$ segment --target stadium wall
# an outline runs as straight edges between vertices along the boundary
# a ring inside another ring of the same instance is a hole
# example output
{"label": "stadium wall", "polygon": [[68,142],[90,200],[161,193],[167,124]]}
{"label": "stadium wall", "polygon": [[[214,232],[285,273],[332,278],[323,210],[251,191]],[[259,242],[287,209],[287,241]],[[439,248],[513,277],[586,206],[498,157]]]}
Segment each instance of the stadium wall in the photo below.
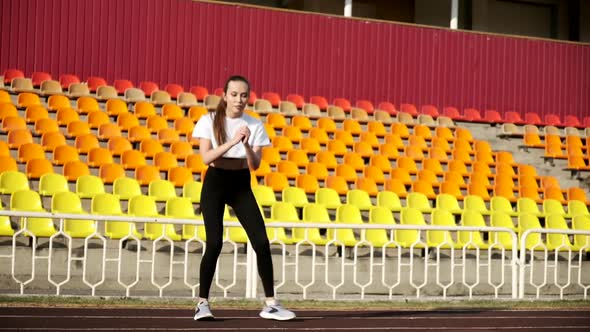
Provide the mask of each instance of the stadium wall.
{"label": "stadium wall", "polygon": [[463,108],[496,109],[502,113],[511,110],[566,115],[587,116],[590,103],[590,45],[460,31],[379,21],[285,11],[214,2],[182,0],[104,0],[100,1],[56,0],[8,0],[0,2],[0,70],[19,68],[29,75],[34,71],[46,71],[55,76],[64,73],[74,73],[84,80],[88,76],[101,76],[111,82],[115,79],[130,79],[136,84],[144,80],[155,80],[162,88],[165,83],[179,83],[187,89],[194,85],[203,85],[211,90],[220,86],[229,74],[240,73],[249,77],[256,92],[274,91],[284,96],[291,92],[306,96],[323,95],[329,99],[344,97],[350,100],[367,99],[376,103],[387,100],[399,105],[406,102]]}

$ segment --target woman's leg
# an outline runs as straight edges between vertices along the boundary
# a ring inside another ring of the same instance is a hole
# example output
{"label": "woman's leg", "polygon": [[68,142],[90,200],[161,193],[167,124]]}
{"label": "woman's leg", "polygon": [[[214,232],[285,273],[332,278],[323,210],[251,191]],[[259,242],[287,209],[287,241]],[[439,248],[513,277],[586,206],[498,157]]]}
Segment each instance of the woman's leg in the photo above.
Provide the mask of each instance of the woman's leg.
{"label": "woman's leg", "polygon": [[207,172],[203,185],[201,197],[201,208],[205,225],[206,237],[206,248],[200,264],[200,280],[199,297],[206,300],[209,296],[209,293],[215,271],[216,266],[223,244],[223,217],[225,205],[225,194],[224,189],[227,190],[223,182],[224,176],[224,171],[210,167]]}
{"label": "woman's leg", "polygon": [[263,285],[265,295],[268,299],[274,297],[274,283],[273,266],[269,242],[267,236],[264,221],[250,186],[250,172],[247,170],[241,175],[239,180],[236,179],[233,192],[228,199],[228,203],[234,210],[238,219],[245,230],[257,256],[257,264],[259,275]]}

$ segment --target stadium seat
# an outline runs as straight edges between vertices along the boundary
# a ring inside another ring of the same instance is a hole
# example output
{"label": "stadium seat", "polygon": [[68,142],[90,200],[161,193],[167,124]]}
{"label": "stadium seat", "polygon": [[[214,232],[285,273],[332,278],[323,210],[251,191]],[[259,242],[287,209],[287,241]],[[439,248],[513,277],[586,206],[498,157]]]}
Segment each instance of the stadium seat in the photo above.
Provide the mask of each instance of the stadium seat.
{"label": "stadium seat", "polygon": [[171,198],[177,197],[175,187],[173,183],[167,180],[161,179],[151,181],[148,185],[148,196],[152,197],[156,201],[166,201]]}
{"label": "stadium seat", "polygon": [[394,192],[386,190],[378,192],[377,199],[377,206],[381,207],[385,207],[393,212],[400,212],[402,207],[401,201],[398,195]]}
{"label": "stadium seat", "polygon": [[[336,209],[336,218],[335,222],[339,224],[363,224],[362,216],[360,210],[356,206],[347,204],[343,204]],[[348,247],[352,247],[356,245],[359,241],[356,237],[353,230],[348,228],[340,228],[336,229],[328,229],[328,237],[333,240],[339,245]]]}
{"label": "stadium seat", "polygon": [[188,181],[190,182],[186,182],[183,186],[182,193],[182,197],[190,199],[192,203],[200,203],[201,196],[202,182],[198,181]]}
{"label": "stadium seat", "polygon": [[[121,209],[119,198],[113,194],[97,194],[92,198],[91,205],[91,213],[94,214],[109,216],[125,216]],[[142,236],[138,231],[135,224],[131,222],[115,221],[105,221],[105,235],[112,239],[121,239],[125,238],[130,239],[136,238],[141,240]]]}
{"label": "stadium seat", "polygon": [[[509,232],[490,232],[489,237],[488,243],[491,248],[499,250],[510,250],[514,247],[513,244],[512,238]],[[516,229],[510,215],[500,212],[493,212],[490,217],[490,227],[502,227],[507,228],[513,231],[516,231]]]}
{"label": "stadium seat", "polygon": [[[197,216],[190,199],[181,197],[176,197],[168,200],[165,206],[165,213],[166,217],[194,220],[195,221],[202,220],[202,216]],[[196,239],[202,241],[206,241],[206,233],[203,225],[183,224],[182,227],[182,239],[185,240]]]}
{"label": "stadium seat", "polygon": [[46,173],[40,177],[39,182],[39,189],[38,191],[41,196],[52,196],[57,193],[64,192],[70,192],[67,179],[63,175],[59,174],[51,173]]}
{"label": "stadium seat", "polygon": [[[412,230],[404,230],[398,229],[394,231],[395,237],[395,241],[403,248],[424,248],[425,242],[420,238],[424,237],[424,231]],[[413,225],[422,226],[426,225],[424,218],[422,214],[419,210],[412,208],[406,207],[402,209],[400,219],[400,224],[405,225]]]}
{"label": "stadium seat", "polygon": [[[156,203],[152,196],[141,196],[133,196],[129,201],[129,205],[128,214],[133,216],[142,217],[163,217],[158,212]],[[173,224],[151,223],[144,223],[144,237],[151,240],[155,240],[163,236],[167,237],[173,241],[179,241],[183,238],[177,233]]]}
{"label": "stadium seat", "polygon": [[110,184],[114,182],[118,178],[125,176],[125,169],[121,165],[117,164],[106,164],[99,167],[98,175],[102,180],[106,184]]}
{"label": "stadium seat", "polygon": [[120,200],[128,200],[135,196],[142,195],[141,187],[138,182],[134,179],[126,177],[121,177],[113,180],[113,194],[117,195]]}
{"label": "stadium seat", "polygon": [[[444,249],[449,249],[453,248],[457,249],[462,248],[459,238],[453,239],[451,231],[445,230],[428,230],[426,234],[427,245],[437,250]],[[433,209],[431,216],[431,224],[435,226],[452,227],[456,226],[455,219],[453,215],[449,211],[441,209]]]}
{"label": "stadium seat", "polygon": [[[20,190],[12,193],[10,200],[10,209],[14,211],[43,212],[48,212],[43,209],[40,196],[36,191],[28,190]],[[27,217],[20,217],[20,225],[21,229],[26,229],[25,235],[33,235],[37,237],[49,237],[53,235],[57,232],[51,218]]]}
{"label": "stadium seat", "polygon": [[104,184],[100,178],[96,176],[88,174],[89,175],[82,175],[76,179],[76,194],[81,198],[91,198],[98,194],[104,194],[105,192]]}
{"label": "stadium seat", "polygon": [[[76,193],[67,191],[63,192],[55,193],[52,198],[51,205],[51,212],[55,213],[72,214],[87,214],[87,212],[83,210],[80,198]],[[81,219],[68,219],[64,219],[64,231],[70,236],[74,238],[85,238],[93,234],[97,233],[97,225],[96,221]]]}
{"label": "stadium seat", "polygon": [[182,187],[184,184],[193,180],[193,175],[192,170],[186,167],[179,166],[168,169],[168,173],[167,178],[175,187]]}
{"label": "stadium seat", "polygon": [[32,179],[38,179],[45,174],[52,173],[54,172],[53,167],[50,161],[46,159],[42,158],[32,159],[27,162],[25,166],[25,171],[27,175],[27,178]]}
{"label": "stadium seat", "polygon": [[298,216],[295,206],[288,202],[276,201],[271,207],[270,218],[264,221],[267,225],[266,230],[267,236],[270,242],[277,241],[284,244],[291,244],[298,240],[295,236],[299,235],[294,228],[292,232],[294,236],[288,237],[283,227],[268,227],[268,225],[277,222],[282,222],[297,223],[301,222]]}
{"label": "stadium seat", "polygon": [[[466,246],[470,249],[478,249],[480,250],[489,248],[489,244],[484,240],[484,236],[478,231],[458,231],[458,239],[461,246]],[[461,218],[461,225],[467,227],[487,227],[483,215],[477,211],[467,209],[462,213]]]}
{"label": "stadium seat", "polygon": [[86,79],[87,86],[88,84],[89,91],[95,93],[100,86],[104,86],[108,85],[108,84],[104,78],[99,76],[91,76]]}
{"label": "stadium seat", "polygon": [[[302,221],[305,223],[330,223],[331,221],[327,209],[323,205],[312,203],[303,206],[302,217]],[[315,228],[297,228],[293,230],[294,235],[293,237],[296,242],[302,241],[304,239],[316,245],[325,245],[330,239],[321,235],[319,229],[314,227]]]}

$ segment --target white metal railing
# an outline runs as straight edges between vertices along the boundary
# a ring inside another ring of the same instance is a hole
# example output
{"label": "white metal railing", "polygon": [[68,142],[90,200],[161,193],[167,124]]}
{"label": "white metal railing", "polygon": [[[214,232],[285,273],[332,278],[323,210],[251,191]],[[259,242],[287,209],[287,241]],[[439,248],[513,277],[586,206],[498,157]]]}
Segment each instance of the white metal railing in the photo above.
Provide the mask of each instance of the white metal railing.
{"label": "white metal railing", "polygon": [[[512,229],[497,227],[435,226],[272,222],[266,228],[353,229],[358,239],[354,246],[346,246],[338,237],[320,245],[313,242],[308,235],[294,243],[285,243],[278,238],[271,239],[275,269],[275,289],[283,296],[305,299],[347,299],[391,299],[395,297],[440,298],[458,297],[469,298],[524,298],[529,294],[539,297],[587,297],[590,274],[581,272],[590,270],[590,263],[583,258],[589,246],[579,249],[577,264],[573,263],[572,255],[576,253],[564,246],[555,251],[555,263],[547,264],[550,250],[534,250],[527,261],[526,237],[532,233],[550,233],[590,235],[589,231],[553,230],[528,230],[519,237]],[[110,295],[139,296],[150,295],[183,297],[196,295],[198,286],[198,267],[205,245],[198,231],[187,241],[173,241],[164,232],[155,240],[140,239],[131,233],[118,241],[107,238],[99,229],[83,239],[74,239],[63,230],[65,219],[92,220],[103,226],[106,221],[184,225],[202,225],[202,220],[180,219],[0,211],[0,215],[15,217],[45,217],[57,221],[57,233],[48,238],[46,249],[25,225],[12,236],[11,245],[0,245],[0,279],[7,288],[0,289],[1,294],[72,294],[98,296]],[[255,254],[249,245],[230,240],[229,228],[242,226],[235,222],[225,222],[224,250],[219,261],[212,296],[256,298],[258,281]],[[510,234],[510,246],[489,240],[487,249],[472,239],[460,246],[454,246],[458,231]],[[381,228],[387,232],[388,241],[377,247],[366,237],[366,231]],[[418,232],[418,239],[409,245],[397,242],[395,232],[413,230]],[[428,231],[448,231],[443,241],[430,247],[425,239]],[[25,246],[20,238],[30,239],[32,246]],[[538,261],[544,262],[541,276],[538,272]],[[81,248],[74,248],[74,241],[82,242]]]}
{"label": "white metal railing", "polygon": [[[524,299],[527,287],[531,288],[537,299],[541,296],[541,290],[545,288],[554,287],[559,290],[558,295],[561,300],[566,296],[565,291],[572,288],[578,288],[582,293],[584,299],[588,299],[588,291],[590,287],[590,263],[584,261],[584,257],[590,252],[590,239],[586,240],[584,245],[575,249],[563,236],[560,244],[554,244],[551,249],[541,236],[551,234],[578,235],[589,235],[590,231],[554,229],[528,229],[522,233],[520,245],[519,297]],[[529,241],[530,236],[539,235],[536,242],[534,238]],[[549,284],[548,278],[553,278],[553,284]],[[566,253],[566,257],[560,256],[559,252]],[[550,252],[553,256],[553,262],[550,262]],[[572,277],[573,273],[576,277],[573,282]],[[541,252],[540,256],[535,254]],[[577,259],[573,256],[577,254]]]}

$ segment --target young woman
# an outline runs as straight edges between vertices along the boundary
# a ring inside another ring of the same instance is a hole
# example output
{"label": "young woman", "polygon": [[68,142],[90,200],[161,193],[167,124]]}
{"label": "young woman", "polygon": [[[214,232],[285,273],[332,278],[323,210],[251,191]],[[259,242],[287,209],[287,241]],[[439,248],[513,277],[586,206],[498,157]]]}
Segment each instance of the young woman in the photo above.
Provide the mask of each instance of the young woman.
{"label": "young woman", "polygon": [[249,96],[250,88],[247,80],[240,76],[231,76],[225,84],[223,96],[215,112],[204,116],[197,122],[192,135],[193,138],[199,139],[200,153],[205,164],[209,165],[203,184],[200,204],[204,220],[206,235],[206,248],[200,267],[200,280],[199,299],[195,312],[194,320],[214,319],[208,303],[208,297],[218,258],[222,248],[224,208],[226,204],[232,207],[238,219],[245,230],[257,256],[257,265],[266,298],[265,305],[259,316],[267,319],[286,320],[295,318],[294,313],[282,307],[274,297],[274,285],[272,259],[263,218],[251,189],[250,169],[255,170],[260,164],[262,147],[271,144],[262,122],[244,113]]}

